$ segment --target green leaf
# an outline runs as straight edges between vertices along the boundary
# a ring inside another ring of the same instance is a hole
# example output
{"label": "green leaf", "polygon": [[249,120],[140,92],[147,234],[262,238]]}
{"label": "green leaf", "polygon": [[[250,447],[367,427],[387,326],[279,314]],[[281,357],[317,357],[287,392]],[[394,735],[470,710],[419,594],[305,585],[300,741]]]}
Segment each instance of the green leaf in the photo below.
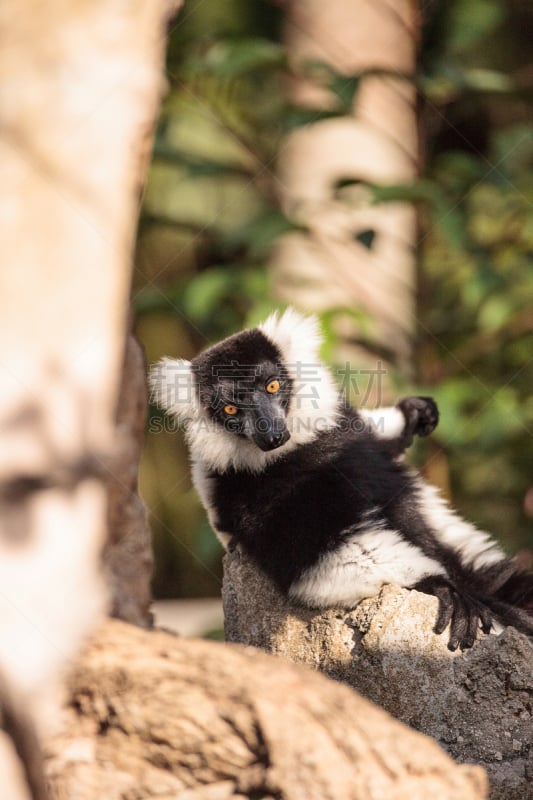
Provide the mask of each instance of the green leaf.
{"label": "green leaf", "polygon": [[241,37],[236,39],[218,41],[210,48],[201,61],[195,62],[194,67],[200,71],[211,71],[221,77],[232,78],[257,70],[282,67],[288,62],[285,48],[280,44],[258,37]]}
{"label": "green leaf", "polygon": [[457,150],[447,151],[437,156],[433,172],[433,180],[442,187],[458,190],[461,193],[472,184],[482,179],[486,175],[487,169],[485,162],[481,159],[469,153]]}
{"label": "green leaf", "polygon": [[232,285],[233,279],[231,271],[222,267],[213,267],[201,273],[188,284],[183,296],[183,305],[185,313],[198,323],[207,322],[229,292]]}
{"label": "green leaf", "polygon": [[427,179],[422,179],[408,184],[376,185],[374,184],[370,185],[373,203],[396,202],[426,202],[435,203],[442,200],[442,192],[437,183]]}
{"label": "green leaf", "polygon": [[509,76],[502,72],[495,70],[476,68],[465,69],[462,73],[463,85],[467,89],[479,92],[504,93],[509,93],[513,91],[515,87],[514,83]]}
{"label": "green leaf", "polygon": [[505,15],[504,4],[490,0],[456,0],[450,4],[449,25],[449,33],[450,47],[457,52],[465,51],[492,33],[503,20]]}
{"label": "green leaf", "polygon": [[214,161],[191,155],[189,153],[170,147],[165,142],[158,142],[154,147],[153,156],[160,161],[169,164],[174,164],[185,167],[185,175],[189,177],[197,178],[217,176],[250,174],[250,170],[241,165]]}
{"label": "green leaf", "polygon": [[509,297],[504,294],[499,294],[491,297],[484,303],[479,312],[478,317],[479,326],[482,330],[489,331],[495,331],[503,327],[513,312],[513,308],[509,300]]}
{"label": "green leaf", "polygon": [[466,93],[495,93],[509,95],[517,92],[514,81],[505,73],[497,70],[478,68],[463,68],[458,64],[447,60],[443,62],[437,62],[431,74],[424,76],[420,79],[419,84],[425,96],[432,101],[440,105],[456,100],[458,95]]}
{"label": "green leaf", "polygon": [[160,311],[162,307],[161,292],[148,285],[144,287],[135,293],[132,299],[133,308],[135,313],[140,315],[151,313],[155,311]]}
{"label": "green leaf", "polygon": [[461,283],[460,288],[461,297],[465,305],[465,307],[476,312],[491,292],[501,287],[503,282],[502,277],[490,268],[490,264],[484,264],[482,263],[469,273],[468,277]]}
{"label": "green leaf", "polygon": [[495,130],[493,137],[494,160],[498,165],[498,171],[504,171],[514,181],[517,176],[523,175],[527,176],[530,172],[533,164],[533,130],[530,122],[522,122],[508,126]]}
{"label": "green leaf", "polygon": [[364,338],[371,341],[372,328],[375,322],[372,316],[365,309],[352,306],[347,307],[335,307],[318,313],[320,321],[320,325],[323,336],[323,342],[321,348],[321,354],[325,361],[329,362],[333,362],[338,344],[338,324],[339,320],[346,322],[348,319],[354,328],[352,329],[360,334],[360,338]]}
{"label": "green leaf", "polygon": [[466,231],[465,227],[466,221],[465,214],[460,206],[454,206],[451,200],[448,205],[443,206],[437,210],[432,224],[436,226],[449,246],[458,250],[465,248],[466,244]]}
{"label": "green leaf", "polygon": [[330,90],[333,92],[340,102],[341,108],[346,114],[352,112],[354,100],[360,84],[360,76],[346,76],[335,74],[329,85]]}
{"label": "green leaf", "polygon": [[297,128],[319,122],[326,119],[336,118],[344,114],[342,110],[327,110],[319,108],[309,108],[290,105],[286,105],[280,116],[281,126],[282,131],[289,132]]}
{"label": "green leaf", "polygon": [[268,294],[268,283],[269,277],[267,269],[264,265],[260,265],[241,269],[237,278],[244,293],[252,298],[262,299]]}
{"label": "green leaf", "polygon": [[229,247],[246,246],[251,259],[258,260],[268,255],[271,247],[278,237],[291,231],[304,230],[302,226],[296,224],[289,220],[281,211],[273,210],[260,215],[241,227],[238,232],[234,232],[229,236],[225,237],[224,244]]}
{"label": "green leaf", "polygon": [[303,77],[321,87],[330,91],[339,102],[341,113],[347,114],[353,111],[354,100],[362,79],[369,76],[392,77],[396,80],[401,79],[413,83],[415,77],[410,74],[404,74],[394,71],[378,68],[367,69],[355,74],[347,75],[339,72],[333,68],[331,64],[317,59],[308,59],[299,64],[299,69]]}
{"label": "green leaf", "polygon": [[444,444],[452,443],[456,446],[463,446],[476,440],[477,432],[474,425],[476,412],[486,401],[486,396],[481,386],[467,378],[459,378],[451,378],[432,389],[432,394],[437,402],[440,413],[439,423],[435,436]]}
{"label": "green leaf", "polygon": [[178,302],[176,299],[176,287],[172,288],[168,288],[164,291],[151,285],[147,285],[135,293],[133,297],[133,307],[136,314],[141,315],[159,312],[175,312]]}

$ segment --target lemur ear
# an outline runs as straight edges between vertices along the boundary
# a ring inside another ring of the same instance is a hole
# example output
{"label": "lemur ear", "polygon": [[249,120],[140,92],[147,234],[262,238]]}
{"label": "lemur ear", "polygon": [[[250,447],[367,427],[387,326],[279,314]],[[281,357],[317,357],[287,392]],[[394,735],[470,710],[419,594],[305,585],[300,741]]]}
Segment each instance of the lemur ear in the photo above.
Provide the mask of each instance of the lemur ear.
{"label": "lemur ear", "polygon": [[316,316],[306,316],[289,307],[280,315],[276,312],[268,317],[266,321],[257,327],[277,345],[287,363],[301,362],[318,358],[318,352],[322,342],[322,336],[320,331],[319,322]]}
{"label": "lemur ear", "polygon": [[191,362],[183,359],[176,359],[165,357],[151,367],[149,374],[149,382],[151,390],[150,399],[169,413],[183,419],[196,417],[199,410],[198,398],[194,372]]}

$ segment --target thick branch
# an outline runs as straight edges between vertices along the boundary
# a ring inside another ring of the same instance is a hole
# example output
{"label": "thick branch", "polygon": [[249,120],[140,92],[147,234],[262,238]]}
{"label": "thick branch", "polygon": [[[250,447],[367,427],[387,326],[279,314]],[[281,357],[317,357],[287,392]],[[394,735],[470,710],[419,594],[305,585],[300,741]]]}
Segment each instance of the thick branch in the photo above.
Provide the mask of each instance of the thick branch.
{"label": "thick branch", "polygon": [[80,800],[118,800],[126,797],[192,800],[221,800],[255,798],[286,800],[427,800],[483,800],[484,775],[478,767],[457,767],[433,742],[405,728],[349,689],[308,670],[276,660],[257,651],[201,641],[181,639],[159,632],[148,632],[113,620],[104,625],[78,664],[71,681],[71,704],[68,714],[68,739],[57,738],[48,744],[53,753],[47,766],[55,798],[76,796]]}

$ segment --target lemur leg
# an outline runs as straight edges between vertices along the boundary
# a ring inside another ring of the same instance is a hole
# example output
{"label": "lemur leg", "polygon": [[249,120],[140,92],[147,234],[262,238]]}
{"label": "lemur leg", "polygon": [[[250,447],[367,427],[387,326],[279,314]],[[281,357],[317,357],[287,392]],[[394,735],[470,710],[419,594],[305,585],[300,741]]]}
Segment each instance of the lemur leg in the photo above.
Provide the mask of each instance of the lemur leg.
{"label": "lemur leg", "polygon": [[387,407],[375,409],[360,409],[358,412],[368,424],[373,433],[380,438],[394,457],[402,455],[412,443],[415,435],[426,436],[433,432],[438,423],[439,415],[437,406],[433,398],[412,396],[404,398],[394,407]]}

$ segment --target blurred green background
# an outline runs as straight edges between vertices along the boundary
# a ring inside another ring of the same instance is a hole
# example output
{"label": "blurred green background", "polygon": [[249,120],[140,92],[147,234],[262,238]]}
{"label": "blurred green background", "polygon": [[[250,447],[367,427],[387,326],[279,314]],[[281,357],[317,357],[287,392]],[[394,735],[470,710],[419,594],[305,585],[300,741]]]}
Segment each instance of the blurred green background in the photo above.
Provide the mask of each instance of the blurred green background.
{"label": "blurred green background", "polygon": [[[431,481],[440,485],[464,516],[497,535],[509,551],[532,548],[533,484],[533,125],[532,5],[524,0],[447,0],[421,3],[423,21],[416,83],[424,154],[423,175],[412,185],[392,188],[376,199],[401,197],[417,204],[420,221],[416,332],[413,369],[409,376],[392,363],[387,374],[395,395],[420,391],[438,398],[442,420],[431,441],[420,444],[412,456]],[[346,113],[358,82],[329,73],[329,85],[339,101],[333,112],[294,107],[286,98],[285,85],[290,68],[281,38],[284,4],[249,0],[188,0],[171,29],[168,56],[168,91],[162,109],[139,229],[133,297],[137,331],[151,363],[163,354],[190,358],[209,344],[263,317],[277,305],[270,291],[268,260],[275,241],[296,225],[279,210],[273,173],[278,146],[287,132],[322,116]],[[220,593],[221,551],[191,485],[184,438],[151,406],[140,488],[150,509],[155,551],[154,596],[159,598],[211,596]],[[325,317],[327,337],[335,335]]]}

